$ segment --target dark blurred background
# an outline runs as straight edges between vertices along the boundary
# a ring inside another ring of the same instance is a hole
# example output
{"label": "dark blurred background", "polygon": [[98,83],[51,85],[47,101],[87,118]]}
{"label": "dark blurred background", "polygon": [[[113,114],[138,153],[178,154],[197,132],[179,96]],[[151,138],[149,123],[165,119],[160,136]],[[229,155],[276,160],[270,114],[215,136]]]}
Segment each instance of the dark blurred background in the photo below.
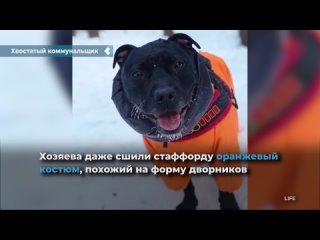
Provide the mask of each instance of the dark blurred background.
{"label": "dark blurred background", "polygon": [[[249,163],[251,173],[248,180],[248,199],[249,209],[319,209],[320,170],[320,125],[320,89],[319,85],[320,79],[320,34],[318,30],[250,30],[248,36],[248,105],[249,151],[254,153],[277,152],[281,155],[280,163]],[[287,196],[294,196],[294,201],[286,201]]]}

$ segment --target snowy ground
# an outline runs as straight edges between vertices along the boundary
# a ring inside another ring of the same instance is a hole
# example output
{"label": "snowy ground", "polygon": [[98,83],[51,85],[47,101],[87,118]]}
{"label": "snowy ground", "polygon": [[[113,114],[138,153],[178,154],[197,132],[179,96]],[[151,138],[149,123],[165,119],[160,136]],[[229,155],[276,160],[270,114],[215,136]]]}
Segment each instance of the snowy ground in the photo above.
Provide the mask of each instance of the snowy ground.
{"label": "snowy ground", "polygon": [[[9,209],[173,209],[182,200],[182,193],[172,192],[166,188],[159,177],[146,176],[80,177],[43,177],[38,172],[40,164],[38,159],[39,151],[48,150],[54,151],[54,147],[68,147],[70,151],[75,150],[90,151],[98,150],[118,152],[131,151],[145,152],[141,136],[133,131],[120,117],[111,100],[111,89],[112,81],[117,69],[112,69],[112,58],[75,58],[73,64],[73,117],[72,124],[66,103],[52,67],[46,59],[0,59],[0,127],[1,149],[1,207]],[[227,62],[233,76],[239,105],[240,130],[239,137],[242,151],[246,151],[247,139],[247,49],[241,46],[237,31],[175,31],[187,33],[201,45],[203,51],[208,51],[222,57]],[[162,31],[103,31],[100,39],[88,39],[86,32],[78,32],[74,40],[76,45],[113,44],[115,49],[126,42],[138,46],[161,37]],[[48,40],[48,31],[0,31],[0,44],[46,44]],[[218,209],[217,189],[211,177],[195,177],[196,193],[199,199],[199,209]],[[8,151],[9,147],[16,149],[21,146],[34,146],[33,151],[27,155],[15,157]],[[236,194],[241,208],[246,208],[247,204],[246,182]],[[70,150],[71,130],[71,125],[74,142]]]}
{"label": "snowy ground", "polygon": [[[68,105],[57,75],[52,65],[52,59],[44,58],[3,58],[0,58],[0,136],[5,143],[20,144],[33,146],[39,144],[45,144],[52,145],[61,143],[61,134],[69,132],[71,121],[70,109]],[[0,30],[0,45],[45,45],[50,43],[50,31],[31,31],[27,30],[21,31],[8,31]]]}

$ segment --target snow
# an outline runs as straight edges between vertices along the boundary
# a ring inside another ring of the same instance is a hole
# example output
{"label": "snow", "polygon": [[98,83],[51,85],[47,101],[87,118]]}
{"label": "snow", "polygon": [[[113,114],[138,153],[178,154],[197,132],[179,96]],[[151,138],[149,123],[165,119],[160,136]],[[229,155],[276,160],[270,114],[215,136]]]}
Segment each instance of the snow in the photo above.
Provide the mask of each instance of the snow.
{"label": "snow", "polygon": [[[2,140],[2,144],[26,145],[33,146],[39,144],[54,145],[61,144],[61,134],[67,135],[71,125],[71,119],[70,110],[53,67],[49,59],[45,58],[0,58],[0,135]],[[29,31],[31,30],[16,31],[10,30],[8,31],[0,30],[0,45],[45,45],[49,43],[50,31]],[[63,141],[67,141],[66,137]]]}
{"label": "snow", "polygon": [[[98,151],[107,152],[146,152],[140,135],[133,130],[122,120],[111,100],[112,81],[118,69],[112,69],[112,58],[73,58],[73,109],[72,120],[65,100],[52,67],[46,59],[0,59],[0,82],[0,133],[2,149],[1,154],[1,199],[2,207],[11,209],[173,209],[182,199],[183,193],[168,190],[159,177],[138,175],[128,176],[44,177],[39,174],[39,151],[59,149],[63,147],[73,151],[92,152]],[[245,153],[247,146],[247,48],[241,46],[238,31],[183,31],[175,30],[175,32],[183,32],[189,35],[200,44],[201,50],[210,52],[223,58],[228,65],[234,78],[235,90],[239,106],[239,119],[240,127],[239,138],[241,149]],[[139,46],[159,38],[164,38],[161,31],[109,31],[101,31],[101,38],[89,39],[85,31],[78,31],[73,40],[74,45],[114,45],[114,49],[128,43]],[[218,191],[211,176],[194,177],[194,183],[199,202],[199,209],[218,209]],[[43,44],[47,42],[49,33],[45,31],[0,31],[0,44]],[[17,149],[18,143],[24,146],[34,146],[33,150],[23,157],[12,157],[12,153],[4,148],[8,146]],[[246,180],[241,189],[235,193],[241,208],[247,208]],[[69,143],[72,134],[73,145]]]}

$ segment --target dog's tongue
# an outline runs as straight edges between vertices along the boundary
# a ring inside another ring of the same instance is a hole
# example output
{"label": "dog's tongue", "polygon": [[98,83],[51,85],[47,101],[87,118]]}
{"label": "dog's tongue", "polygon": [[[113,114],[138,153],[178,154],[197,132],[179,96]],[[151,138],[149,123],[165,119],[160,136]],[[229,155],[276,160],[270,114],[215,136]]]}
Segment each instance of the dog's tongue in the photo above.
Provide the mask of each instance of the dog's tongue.
{"label": "dog's tongue", "polygon": [[180,125],[181,121],[181,117],[179,112],[170,112],[163,114],[158,117],[157,119],[159,126],[165,130],[170,131],[176,130]]}

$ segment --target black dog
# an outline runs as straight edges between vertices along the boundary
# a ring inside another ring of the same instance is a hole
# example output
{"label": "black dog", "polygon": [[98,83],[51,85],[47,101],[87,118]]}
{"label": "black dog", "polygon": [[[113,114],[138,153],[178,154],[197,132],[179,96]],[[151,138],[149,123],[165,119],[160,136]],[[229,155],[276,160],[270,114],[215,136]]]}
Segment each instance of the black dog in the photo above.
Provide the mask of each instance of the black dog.
{"label": "black dog", "polygon": [[[131,45],[123,45],[116,51],[113,66],[118,63],[120,68],[114,80],[112,99],[123,119],[134,129],[143,135],[156,141],[167,142],[173,141],[181,138],[190,133],[199,120],[206,112],[213,96],[213,85],[208,68],[208,60],[200,55],[191,45],[201,48],[193,39],[184,34],[175,34],[167,40],[160,39],[149,43],[139,48]],[[191,181],[185,191],[184,200],[176,209],[195,209],[198,202],[194,192],[194,188]],[[233,194],[220,192],[219,200],[221,204],[221,209],[239,209]]]}

